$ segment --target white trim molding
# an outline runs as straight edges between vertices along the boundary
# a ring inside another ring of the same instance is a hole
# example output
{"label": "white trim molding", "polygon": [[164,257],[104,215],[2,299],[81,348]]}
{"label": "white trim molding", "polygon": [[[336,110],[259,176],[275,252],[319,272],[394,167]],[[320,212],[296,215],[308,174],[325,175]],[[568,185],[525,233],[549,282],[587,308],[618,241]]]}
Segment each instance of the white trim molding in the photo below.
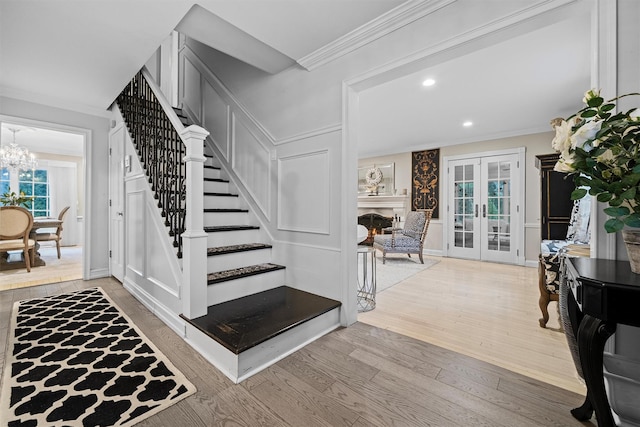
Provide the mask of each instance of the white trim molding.
{"label": "white trim molding", "polygon": [[367,44],[449,5],[458,0],[410,0],[389,11],[375,19],[361,26],[332,42],[297,60],[298,64],[310,71],[349,53]]}

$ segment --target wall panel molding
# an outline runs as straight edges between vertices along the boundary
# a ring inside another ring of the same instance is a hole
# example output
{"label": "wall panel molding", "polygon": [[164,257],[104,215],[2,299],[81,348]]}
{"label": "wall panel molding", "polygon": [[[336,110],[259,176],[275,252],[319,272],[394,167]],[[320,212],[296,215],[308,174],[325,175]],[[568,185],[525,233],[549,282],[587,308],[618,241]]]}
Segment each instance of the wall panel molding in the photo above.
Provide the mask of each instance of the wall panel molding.
{"label": "wall panel molding", "polygon": [[[331,199],[331,170],[329,149],[319,150],[319,151],[303,153],[278,158],[278,213],[277,226],[279,230],[321,234],[330,234]],[[286,210],[285,206],[297,206],[296,211]],[[335,165],[337,170],[339,165]]]}

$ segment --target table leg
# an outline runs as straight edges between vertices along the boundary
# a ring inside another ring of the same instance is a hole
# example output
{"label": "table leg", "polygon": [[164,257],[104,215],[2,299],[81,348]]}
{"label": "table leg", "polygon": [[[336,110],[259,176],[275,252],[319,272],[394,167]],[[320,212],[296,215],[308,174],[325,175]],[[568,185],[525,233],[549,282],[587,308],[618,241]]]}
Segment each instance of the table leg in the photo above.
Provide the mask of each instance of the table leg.
{"label": "table leg", "polygon": [[582,406],[571,411],[575,418],[582,421],[589,419],[592,414],[591,409],[595,410],[599,427],[615,427],[604,384],[603,367],[603,354],[604,346],[608,338],[615,332],[616,324],[607,322],[585,314],[578,329],[578,344],[582,369],[587,387],[587,397],[585,402]]}

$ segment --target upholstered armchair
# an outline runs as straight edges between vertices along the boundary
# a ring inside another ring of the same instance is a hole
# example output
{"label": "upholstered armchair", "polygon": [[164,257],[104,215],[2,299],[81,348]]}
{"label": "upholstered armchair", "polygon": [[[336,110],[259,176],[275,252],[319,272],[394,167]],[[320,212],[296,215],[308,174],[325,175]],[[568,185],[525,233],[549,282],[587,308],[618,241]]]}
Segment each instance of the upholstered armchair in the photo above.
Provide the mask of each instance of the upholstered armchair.
{"label": "upholstered armchair", "polygon": [[374,237],[373,247],[383,253],[383,265],[386,261],[386,255],[389,253],[406,253],[410,258],[412,254],[418,254],[421,263],[424,263],[423,258],[423,248],[424,242],[433,211],[432,209],[426,209],[424,210],[412,211],[408,213],[403,229],[395,228],[390,228],[391,234],[379,234]]}
{"label": "upholstered armchair", "polygon": [[559,301],[560,285],[561,281],[560,274],[560,257],[565,256],[590,256],[590,250],[589,244],[590,238],[589,224],[591,203],[591,198],[588,196],[575,201],[566,238],[565,240],[543,240],[541,244],[541,250],[538,269],[539,277],[538,281],[540,294],[539,305],[542,315],[538,322],[544,329],[549,319],[548,304],[552,301]]}
{"label": "upholstered armchair", "polygon": [[24,208],[16,206],[4,206],[0,208],[0,252],[16,251],[19,250],[23,251],[24,260],[27,271],[30,272],[31,266],[34,260],[35,252],[35,240],[28,238],[33,224],[33,218],[30,212]]}

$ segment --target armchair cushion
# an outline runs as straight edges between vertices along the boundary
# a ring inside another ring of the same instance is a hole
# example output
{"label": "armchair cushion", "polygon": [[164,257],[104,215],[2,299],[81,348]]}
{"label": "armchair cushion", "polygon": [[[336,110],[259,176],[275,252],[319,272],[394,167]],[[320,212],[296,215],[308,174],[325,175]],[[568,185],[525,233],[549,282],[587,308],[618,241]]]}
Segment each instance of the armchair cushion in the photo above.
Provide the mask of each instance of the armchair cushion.
{"label": "armchair cushion", "polygon": [[388,251],[393,250],[404,253],[406,249],[406,251],[418,250],[421,244],[420,240],[412,237],[406,236],[402,234],[397,234],[393,240],[391,235],[376,235],[374,238],[374,242],[378,245],[382,246],[382,248]]}

